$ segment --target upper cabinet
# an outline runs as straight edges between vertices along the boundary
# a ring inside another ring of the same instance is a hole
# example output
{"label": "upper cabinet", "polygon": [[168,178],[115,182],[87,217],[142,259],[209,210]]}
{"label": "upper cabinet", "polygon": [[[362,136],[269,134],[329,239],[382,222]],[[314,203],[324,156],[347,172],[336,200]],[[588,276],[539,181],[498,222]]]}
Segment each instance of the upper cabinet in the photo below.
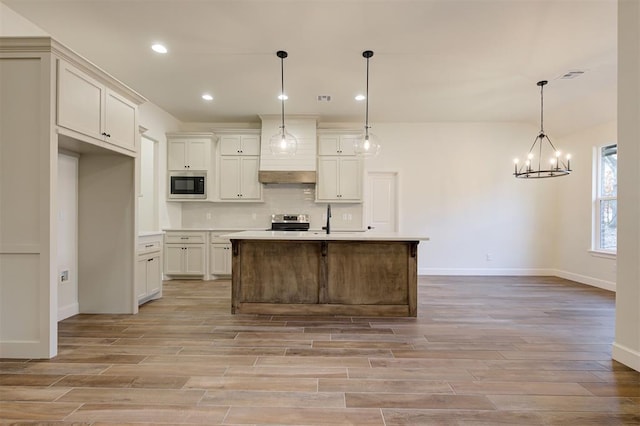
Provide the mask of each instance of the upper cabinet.
{"label": "upper cabinet", "polygon": [[354,144],[356,139],[356,135],[321,135],[318,139],[318,155],[323,156],[330,155],[351,156],[355,155]]}
{"label": "upper cabinet", "polygon": [[220,138],[220,154],[223,156],[235,155],[248,156],[260,156],[260,137],[257,135],[222,135]]}
{"label": "upper cabinet", "polygon": [[249,132],[225,130],[219,132],[218,181],[218,201],[262,201],[262,186],[259,182],[258,176],[260,160],[260,136]]}
{"label": "upper cabinet", "polygon": [[316,190],[316,201],[346,202],[355,203],[362,202],[363,163],[361,158],[356,156],[354,146],[357,137],[355,133],[347,133],[325,130],[326,133],[318,134],[318,178]]}
{"label": "upper cabinet", "polygon": [[63,60],[58,60],[57,125],[74,132],[135,152],[138,131],[137,120],[137,105],[91,76]]}
{"label": "upper cabinet", "polygon": [[184,133],[180,134],[167,134],[168,157],[167,162],[169,171],[209,171],[211,163],[211,148],[213,135],[205,133]]}

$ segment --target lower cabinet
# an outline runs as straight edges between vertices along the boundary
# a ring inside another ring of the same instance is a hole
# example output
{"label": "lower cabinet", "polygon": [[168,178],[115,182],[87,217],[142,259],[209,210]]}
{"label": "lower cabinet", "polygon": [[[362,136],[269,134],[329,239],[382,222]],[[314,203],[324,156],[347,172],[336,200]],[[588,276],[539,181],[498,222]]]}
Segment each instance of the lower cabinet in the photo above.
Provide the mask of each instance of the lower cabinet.
{"label": "lower cabinet", "polygon": [[158,298],[162,296],[162,234],[147,235],[138,237],[138,244],[135,283],[136,296],[139,304]]}
{"label": "lower cabinet", "polygon": [[161,257],[160,252],[153,255],[141,256],[138,257],[136,272],[136,294],[139,303],[146,301],[158,295],[161,289],[162,283]]}
{"label": "lower cabinet", "polygon": [[172,244],[165,244],[165,269],[164,271],[166,275],[205,275],[205,249],[204,244],[186,244],[182,245]]}
{"label": "lower cabinet", "polygon": [[165,252],[164,275],[187,276],[204,276],[206,272],[206,259],[205,255],[206,249],[206,233],[198,231],[167,231],[165,237]]}
{"label": "lower cabinet", "polygon": [[213,275],[231,275],[231,264],[232,260],[231,253],[231,242],[227,243],[214,243],[210,244],[210,273]]}

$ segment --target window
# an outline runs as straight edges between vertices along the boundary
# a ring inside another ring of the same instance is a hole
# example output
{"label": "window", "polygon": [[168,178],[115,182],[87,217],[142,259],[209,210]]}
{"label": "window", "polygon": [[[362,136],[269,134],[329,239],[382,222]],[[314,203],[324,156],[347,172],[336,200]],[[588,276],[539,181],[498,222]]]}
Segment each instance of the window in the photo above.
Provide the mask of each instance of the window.
{"label": "window", "polygon": [[617,145],[613,144],[598,148],[596,168],[594,215],[594,250],[604,252],[615,254],[617,246]]}

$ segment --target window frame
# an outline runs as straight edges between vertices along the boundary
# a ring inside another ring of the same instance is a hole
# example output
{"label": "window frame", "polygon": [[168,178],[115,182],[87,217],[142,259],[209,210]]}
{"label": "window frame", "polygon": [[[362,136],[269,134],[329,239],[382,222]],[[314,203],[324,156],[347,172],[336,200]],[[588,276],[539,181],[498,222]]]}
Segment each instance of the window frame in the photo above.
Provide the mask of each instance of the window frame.
{"label": "window frame", "polygon": [[610,149],[615,147],[615,154],[617,157],[617,143],[607,143],[594,148],[593,199],[593,215],[592,238],[592,247],[590,251],[594,256],[615,258],[617,254],[617,240],[615,249],[602,248],[601,229],[602,220],[601,215],[601,207],[603,202],[617,201],[617,161],[616,164],[616,189],[614,195],[602,195],[603,179],[602,161],[605,150]]}

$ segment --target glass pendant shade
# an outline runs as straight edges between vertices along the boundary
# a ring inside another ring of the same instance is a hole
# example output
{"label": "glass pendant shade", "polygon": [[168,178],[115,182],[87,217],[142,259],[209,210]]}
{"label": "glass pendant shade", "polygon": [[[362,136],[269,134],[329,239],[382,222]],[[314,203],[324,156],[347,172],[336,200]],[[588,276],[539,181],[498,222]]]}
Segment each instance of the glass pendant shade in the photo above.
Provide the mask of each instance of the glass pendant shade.
{"label": "glass pendant shade", "polygon": [[357,137],[354,146],[354,150],[357,155],[367,157],[377,156],[380,151],[381,147],[379,138],[368,130],[370,129],[369,122],[369,60],[374,55],[373,51],[367,50],[361,53],[366,60],[366,94],[365,98],[366,102],[365,107],[365,124],[363,133]]}
{"label": "glass pendant shade", "polygon": [[285,100],[289,98],[285,95],[284,86],[284,67],[283,63],[285,58],[289,55],[286,51],[278,51],[277,56],[281,62],[281,90],[279,98],[281,101],[281,120],[280,131],[270,138],[270,149],[272,154],[276,156],[291,156],[296,154],[298,142],[295,136],[286,131],[285,124],[285,110],[284,106]]}
{"label": "glass pendant shade", "polygon": [[365,157],[374,156],[378,155],[381,149],[380,139],[374,134],[370,132],[366,131],[359,135],[354,144],[354,148],[356,155],[365,156]]}
{"label": "glass pendant shade", "polygon": [[291,134],[283,127],[281,127],[279,132],[270,138],[270,147],[271,153],[275,155],[282,156],[295,155],[297,148],[298,141],[297,141],[296,137]]}

